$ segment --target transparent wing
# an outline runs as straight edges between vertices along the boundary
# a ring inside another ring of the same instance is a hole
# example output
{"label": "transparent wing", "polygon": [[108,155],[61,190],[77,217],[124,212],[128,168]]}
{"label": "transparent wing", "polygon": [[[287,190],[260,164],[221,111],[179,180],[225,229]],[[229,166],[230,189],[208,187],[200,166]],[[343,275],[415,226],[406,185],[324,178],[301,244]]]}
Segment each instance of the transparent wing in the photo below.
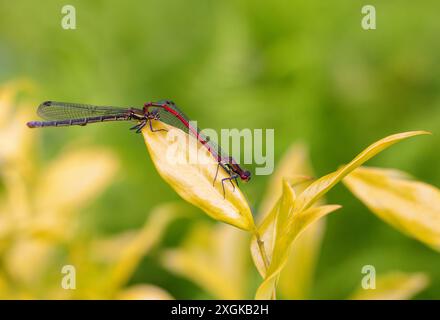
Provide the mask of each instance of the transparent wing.
{"label": "transparent wing", "polygon": [[177,112],[190,125],[187,125],[180,119],[165,108],[161,107],[154,107],[150,109],[153,112],[157,112],[160,117],[160,121],[179,129],[197,138],[211,153],[217,159],[219,155],[223,159],[228,159],[229,157],[228,153],[222,150],[220,146],[208,136],[202,133],[200,129],[191,126],[189,118],[173,103],[168,102],[166,106]]}
{"label": "transparent wing", "polygon": [[98,106],[86,104],[69,103],[63,102],[47,101],[38,106],[37,114],[42,118],[48,120],[80,119],[85,118],[100,116],[125,114],[131,110],[134,110],[134,108],[127,108],[107,106]]}

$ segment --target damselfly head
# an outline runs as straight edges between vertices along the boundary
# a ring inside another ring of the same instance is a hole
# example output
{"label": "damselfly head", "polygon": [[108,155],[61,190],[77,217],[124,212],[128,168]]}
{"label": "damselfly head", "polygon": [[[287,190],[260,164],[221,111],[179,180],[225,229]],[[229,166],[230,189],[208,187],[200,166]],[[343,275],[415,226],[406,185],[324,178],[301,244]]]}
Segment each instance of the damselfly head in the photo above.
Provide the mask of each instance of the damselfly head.
{"label": "damselfly head", "polygon": [[246,170],[242,172],[240,176],[241,180],[245,181],[243,182],[248,182],[251,178],[251,173],[248,171]]}
{"label": "damselfly head", "polygon": [[159,110],[155,109],[154,110],[148,113],[147,112],[147,117],[150,119],[156,120],[160,120],[160,117]]}

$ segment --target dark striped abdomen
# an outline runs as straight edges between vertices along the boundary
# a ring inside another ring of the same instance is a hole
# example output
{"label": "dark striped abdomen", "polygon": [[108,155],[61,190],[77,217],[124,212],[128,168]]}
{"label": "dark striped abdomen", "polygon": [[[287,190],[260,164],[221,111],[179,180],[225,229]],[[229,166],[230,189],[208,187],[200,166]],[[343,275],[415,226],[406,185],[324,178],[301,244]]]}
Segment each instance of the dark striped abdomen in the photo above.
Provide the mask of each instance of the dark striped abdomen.
{"label": "dark striped abdomen", "polygon": [[32,121],[27,123],[28,128],[55,127],[77,125],[85,125],[89,123],[92,123],[108,121],[118,121],[131,120],[131,116],[126,114],[119,115],[115,115],[103,116],[93,117],[78,119],[58,120],[48,121]]}

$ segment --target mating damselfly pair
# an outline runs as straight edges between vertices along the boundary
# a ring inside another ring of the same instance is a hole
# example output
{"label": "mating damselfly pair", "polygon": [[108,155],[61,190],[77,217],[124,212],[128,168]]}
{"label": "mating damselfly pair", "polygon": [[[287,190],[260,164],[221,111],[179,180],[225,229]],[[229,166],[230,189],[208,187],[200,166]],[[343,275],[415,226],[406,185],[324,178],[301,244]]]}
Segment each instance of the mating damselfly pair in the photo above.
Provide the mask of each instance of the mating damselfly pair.
{"label": "mating damselfly pair", "polygon": [[225,196],[225,189],[224,185],[225,181],[229,181],[235,190],[234,179],[236,183],[238,178],[246,182],[250,180],[251,176],[250,172],[242,168],[235,159],[222,150],[216,143],[212,141],[196,127],[192,126],[191,122],[187,116],[170,100],[164,100],[162,101],[145,103],[142,109],[131,107],[126,108],[109,106],[98,106],[86,104],[70,103],[50,101],[43,102],[38,108],[37,114],[46,121],[33,121],[26,123],[29,128],[56,127],[78,125],[82,126],[93,123],[112,121],[137,121],[138,123],[130,129],[140,133],[143,128],[148,125],[152,132],[167,130],[163,129],[154,129],[154,121],[160,121],[179,129],[197,138],[200,143],[205,146],[218,163],[213,185],[214,185],[217,178],[219,168],[222,167],[230,176],[221,180],[224,198]]}

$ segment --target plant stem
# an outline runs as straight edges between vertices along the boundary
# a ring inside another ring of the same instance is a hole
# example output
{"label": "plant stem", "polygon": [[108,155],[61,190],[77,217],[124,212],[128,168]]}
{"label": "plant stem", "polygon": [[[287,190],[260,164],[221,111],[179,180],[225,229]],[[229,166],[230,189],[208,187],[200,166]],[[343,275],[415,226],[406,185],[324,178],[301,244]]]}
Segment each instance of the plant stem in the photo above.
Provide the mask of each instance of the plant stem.
{"label": "plant stem", "polygon": [[[264,245],[264,241],[262,240],[260,235],[258,231],[256,230],[254,230],[254,234],[256,238],[258,247],[265,267],[265,269],[266,273],[268,269],[270,264],[266,253]],[[272,295],[272,300],[276,300],[276,286],[275,284]]]}
{"label": "plant stem", "polygon": [[265,270],[266,272],[269,267],[269,262],[264,246],[264,242],[261,238],[259,233],[256,229],[254,232],[257,242],[258,247],[265,267]]}

